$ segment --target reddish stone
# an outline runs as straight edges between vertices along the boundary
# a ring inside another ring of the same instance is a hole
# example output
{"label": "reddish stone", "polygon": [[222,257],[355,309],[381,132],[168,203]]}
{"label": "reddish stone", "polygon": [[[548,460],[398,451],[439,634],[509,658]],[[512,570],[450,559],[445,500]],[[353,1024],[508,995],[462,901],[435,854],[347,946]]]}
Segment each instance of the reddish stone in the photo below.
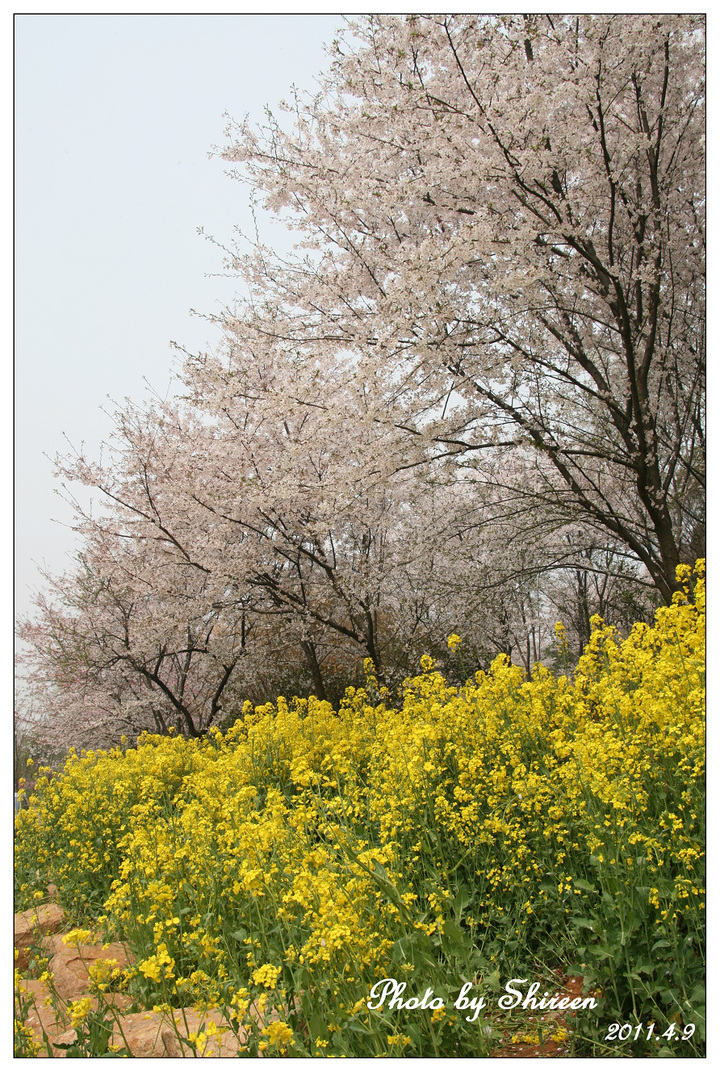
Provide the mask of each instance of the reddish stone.
{"label": "reddish stone", "polygon": [[124,968],[130,961],[130,955],[123,943],[115,942],[104,948],[102,944],[88,945],[83,944],[58,947],[49,964],[49,969],[53,974],[55,988],[59,996],[65,1000],[75,1000],[88,991],[90,980],[88,968],[98,960],[116,960],[120,969]]}
{"label": "reddish stone", "polygon": [[65,919],[65,913],[59,905],[52,903],[48,903],[14,915],[14,944],[19,953],[14,965],[23,971],[27,968],[31,955],[32,947],[40,944],[41,936],[51,934],[59,931]]}

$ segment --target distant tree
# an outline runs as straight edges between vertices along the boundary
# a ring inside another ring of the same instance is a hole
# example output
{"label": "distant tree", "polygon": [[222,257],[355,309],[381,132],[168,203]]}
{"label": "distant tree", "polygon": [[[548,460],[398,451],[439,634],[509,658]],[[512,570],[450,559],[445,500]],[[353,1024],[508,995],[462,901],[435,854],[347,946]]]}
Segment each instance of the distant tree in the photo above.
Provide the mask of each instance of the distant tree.
{"label": "distant tree", "polygon": [[351,361],[324,366],[233,351],[230,361],[204,354],[184,369],[183,399],[142,409],[130,404],[116,414],[116,430],[102,466],[77,455],[58,462],[65,481],[80,481],[103,494],[104,508],[84,513],[76,503],[83,546],[75,573],[49,583],[51,595],[39,597],[36,616],[21,625],[28,679],[43,701],[48,733],[77,744],[135,737],[143,728],[166,732],[171,724],[190,737],[221,723],[248,698],[261,701],[288,687],[338,701],[346,683],[357,680],[363,659],[371,658],[381,682],[396,687],[427,651],[446,660],[448,634],[460,631],[470,672],[489,662],[499,649],[516,654],[529,666],[539,658],[537,607],[530,622],[527,603],[516,597],[517,585],[531,558],[556,553],[553,547],[525,546],[509,583],[505,561],[514,533],[485,509],[472,472],[464,484],[450,462],[429,472],[401,429],[383,416],[384,400],[369,396]]}
{"label": "distant tree", "polygon": [[166,589],[168,563],[155,560],[151,568],[143,545],[127,539],[86,546],[80,557],[78,571],[50,583],[48,594],[39,598],[35,618],[20,624],[20,635],[26,650],[22,658],[26,683],[42,701],[43,718],[36,721],[36,730],[49,742],[86,746],[113,743],[123,734],[133,740],[143,728],[166,734],[171,725],[187,736],[197,737],[219,721],[221,706],[242,653],[242,640],[235,628],[228,632],[223,614],[214,608],[205,580],[198,570],[173,568],[170,590]]}
{"label": "distant tree", "polygon": [[230,364],[204,354],[185,369],[184,405],[175,402],[144,412],[130,405],[118,415],[114,454],[104,467],[77,456],[60,463],[63,476],[100,490],[110,505],[108,516],[86,516],[78,528],[101,553],[92,567],[99,584],[113,572],[112,557],[120,562],[122,584],[129,585],[122,599],[113,586],[112,607],[127,603],[135,613],[143,655],[129,649],[121,629],[122,654],[113,643],[112,658],[132,667],[163,692],[182,714],[192,734],[195,720],[182,707],[180,696],[153,670],[160,651],[165,654],[161,665],[180,682],[177,654],[211,655],[190,645],[189,609],[203,629],[220,608],[226,621],[243,614],[230,633],[242,636],[243,660],[269,629],[302,654],[317,695],[324,699],[323,656],[349,667],[369,656],[382,680],[403,674],[431,640],[445,640],[451,590],[447,583],[457,558],[471,554],[470,539],[458,539],[468,520],[458,488],[426,481],[392,422],[377,419],[347,362],[320,368],[311,364],[235,353]]}

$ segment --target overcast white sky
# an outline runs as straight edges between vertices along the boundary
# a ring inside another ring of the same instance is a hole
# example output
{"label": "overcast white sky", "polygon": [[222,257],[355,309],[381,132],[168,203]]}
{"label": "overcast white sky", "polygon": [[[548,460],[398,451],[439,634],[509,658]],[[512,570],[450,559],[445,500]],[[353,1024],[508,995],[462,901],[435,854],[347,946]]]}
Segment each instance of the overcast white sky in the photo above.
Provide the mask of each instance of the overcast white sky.
{"label": "overcast white sky", "polygon": [[[16,610],[22,615],[31,607],[30,589],[42,582],[36,563],[59,573],[71,564],[67,554],[74,546],[70,511],[55,493],[50,457],[67,449],[63,436],[95,453],[112,426],[100,408],[109,399],[144,398],[144,377],[162,394],[167,388],[173,355],[170,339],[194,350],[214,342],[208,322],[190,316],[189,309],[210,313],[232,298],[237,282],[211,275],[220,270],[220,252],[196,233],[199,226],[222,242],[237,224],[249,230],[248,189],[227,177],[222,160],[207,158],[212,146],[224,144],[224,114],[262,118],[264,104],[276,105],[293,84],[308,90],[327,62],[323,49],[343,20],[338,15],[44,15],[15,16],[15,290]],[[638,10],[663,10],[670,5],[641,3]],[[710,137],[710,166],[716,154]]]}
{"label": "overcast white sky", "polygon": [[16,613],[23,615],[31,606],[31,588],[43,583],[37,565],[59,572],[71,566],[71,512],[55,492],[50,457],[66,449],[65,434],[75,446],[84,441],[94,455],[112,424],[100,408],[111,399],[143,399],[146,378],[160,394],[167,390],[172,359],[171,339],[193,351],[214,344],[212,326],[189,310],[211,313],[233,297],[238,282],[211,275],[221,270],[221,251],[197,234],[198,226],[221,241],[229,240],[234,224],[250,230],[247,188],[227,177],[223,160],[207,158],[213,146],[224,145],[225,111],[238,120],[246,113],[261,121],[265,104],[275,105],[293,85],[310,90],[327,62],[323,49],[343,20],[331,15],[18,15],[15,20],[15,125]]}

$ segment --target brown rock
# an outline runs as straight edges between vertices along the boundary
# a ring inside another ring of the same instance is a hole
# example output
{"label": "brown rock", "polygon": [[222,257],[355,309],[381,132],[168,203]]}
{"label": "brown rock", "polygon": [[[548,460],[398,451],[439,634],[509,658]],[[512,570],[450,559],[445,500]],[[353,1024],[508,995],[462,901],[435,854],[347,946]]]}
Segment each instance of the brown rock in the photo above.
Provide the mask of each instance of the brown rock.
{"label": "brown rock", "polygon": [[162,1014],[151,1012],[139,1012],[122,1017],[120,1024],[113,1033],[112,1044],[119,1047],[126,1047],[133,1057],[162,1057],[173,1056],[167,1052],[162,1034],[166,1021]]}
{"label": "brown rock", "polygon": [[48,903],[14,915],[14,944],[19,953],[15,963],[22,972],[27,968],[30,959],[31,947],[40,944],[41,936],[54,933],[60,930],[65,918],[64,910],[58,905],[53,903]]}
{"label": "brown rock", "polygon": [[43,936],[40,944],[42,953],[47,957],[51,958],[54,954],[67,948],[63,941],[64,935],[59,933],[57,934],[47,935]]}
{"label": "brown rock", "polygon": [[[152,1013],[134,1013],[121,1017],[122,1032],[116,1028],[111,1041],[113,1048],[127,1046],[133,1057],[168,1057],[161,1035],[164,1021],[160,1014]],[[76,1041],[77,1033],[71,1028],[52,1041],[56,1044],[68,1045]],[[66,1050],[57,1050],[57,1056],[65,1056]]]}
{"label": "brown rock", "polygon": [[[44,1044],[43,1031],[51,1039],[63,1030],[67,1021],[64,1015],[64,1005],[57,1011],[50,1002],[50,992],[48,987],[45,983],[38,980],[22,980],[21,985],[24,992],[23,997],[25,1003],[32,1002],[25,1016],[24,1022],[31,1027],[36,1038],[42,1047],[38,1056],[47,1056]],[[16,1001],[16,1016],[19,1011]]]}
{"label": "brown rock", "polygon": [[[112,1049],[127,1048],[134,1058],[151,1058],[164,1057],[179,1058],[192,1056],[192,1048],[184,1041],[191,1032],[199,1033],[200,1026],[212,1020],[218,1026],[223,1023],[221,1014],[215,1010],[200,1014],[197,1010],[191,1008],[174,1012],[177,1030],[173,1027],[167,1014],[152,1012],[140,1012],[122,1016],[111,1038]],[[213,1056],[230,1057],[238,1055],[239,1042],[232,1032],[228,1031],[220,1037],[210,1036],[200,1056]],[[54,1039],[54,1043],[72,1044],[77,1036],[73,1028]],[[58,1049],[57,1055],[62,1056],[66,1051]]]}
{"label": "brown rock", "polygon": [[[190,1033],[200,1034],[201,1027],[208,1038],[202,1049],[198,1048],[198,1056],[209,1057],[237,1057],[241,1042],[231,1029],[219,1010],[210,1010],[201,1013],[193,1007],[173,1011],[174,1028],[169,1022],[169,1017],[166,1016],[166,1024],[161,1033],[168,1056],[179,1058],[193,1056],[192,1047],[185,1041]],[[214,1035],[207,1035],[207,1027],[211,1022],[220,1030]]]}
{"label": "brown rock", "polygon": [[55,988],[59,996],[65,1000],[74,1000],[87,992],[90,980],[88,968],[98,960],[116,960],[119,968],[123,968],[130,962],[130,955],[123,943],[115,942],[103,948],[102,944],[88,945],[83,944],[59,947],[52,957],[48,968],[53,974]]}

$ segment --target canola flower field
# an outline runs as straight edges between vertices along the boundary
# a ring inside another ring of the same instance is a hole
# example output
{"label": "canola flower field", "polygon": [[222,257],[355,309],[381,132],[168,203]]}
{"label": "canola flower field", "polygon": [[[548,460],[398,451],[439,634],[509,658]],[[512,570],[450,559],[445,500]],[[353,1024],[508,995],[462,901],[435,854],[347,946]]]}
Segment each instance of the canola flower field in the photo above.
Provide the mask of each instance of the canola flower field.
{"label": "canola flower field", "polygon": [[[637,624],[626,640],[596,618],[591,639],[576,667],[559,677],[539,665],[529,679],[503,656],[461,688],[450,687],[427,656],[394,708],[369,669],[365,689],[348,689],[338,711],[312,698],[245,708],[233,727],[198,740],[144,735],[135,747],[70,755],[61,773],[42,772],[33,795],[16,820],[16,911],[42,900],[49,880],[75,923],[96,927],[129,943],[136,960],[120,981],[141,1007],[225,1009],[228,1030],[241,1031],[247,1054],[301,1056],[484,1056],[506,1037],[534,1039],[528,1016],[503,1013],[492,1002],[472,1021],[452,1003],[466,981],[478,993],[502,993],[508,979],[549,980],[556,971],[579,974],[598,1006],[578,1012],[570,1025],[569,1052],[598,1056],[698,1056],[704,1053],[704,563],[678,570],[683,589],[651,625]],[[385,977],[407,983],[405,997],[431,989],[445,1008],[367,1008],[370,989]],[[75,1011],[78,1029],[90,1009]]]}

